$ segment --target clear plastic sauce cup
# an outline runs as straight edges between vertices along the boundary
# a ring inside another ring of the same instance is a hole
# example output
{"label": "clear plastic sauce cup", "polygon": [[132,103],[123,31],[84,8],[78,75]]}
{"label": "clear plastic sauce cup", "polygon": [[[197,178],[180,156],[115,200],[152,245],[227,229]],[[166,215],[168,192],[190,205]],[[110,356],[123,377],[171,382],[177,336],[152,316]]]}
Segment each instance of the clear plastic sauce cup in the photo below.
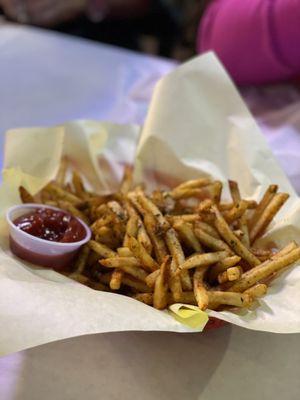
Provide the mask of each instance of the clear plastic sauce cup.
{"label": "clear plastic sauce cup", "polygon": [[38,209],[49,209],[62,212],[65,211],[55,207],[39,204],[23,204],[21,205],[13,206],[6,212],[6,217],[9,227],[9,239],[11,251],[16,255],[21,258],[32,263],[42,266],[57,269],[62,269],[68,266],[72,261],[78,252],[81,246],[88,242],[91,237],[91,230],[83,221],[78,218],[75,219],[85,228],[86,235],[82,240],[74,242],[58,242],[46,240],[32,235],[23,231],[14,224],[15,220],[23,215],[33,212]]}

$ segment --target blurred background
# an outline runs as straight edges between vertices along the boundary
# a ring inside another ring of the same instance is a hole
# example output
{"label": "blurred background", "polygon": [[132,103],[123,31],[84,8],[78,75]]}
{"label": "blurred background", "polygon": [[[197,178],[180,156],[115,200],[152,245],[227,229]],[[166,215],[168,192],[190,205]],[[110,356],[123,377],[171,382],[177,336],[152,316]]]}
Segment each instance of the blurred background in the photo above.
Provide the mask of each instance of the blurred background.
{"label": "blurred background", "polygon": [[173,58],[180,61],[186,60],[195,54],[196,34],[200,17],[208,1],[198,0],[62,0],[0,0],[1,12],[8,20],[34,25],[97,41],[119,46],[149,54],[153,54]]}

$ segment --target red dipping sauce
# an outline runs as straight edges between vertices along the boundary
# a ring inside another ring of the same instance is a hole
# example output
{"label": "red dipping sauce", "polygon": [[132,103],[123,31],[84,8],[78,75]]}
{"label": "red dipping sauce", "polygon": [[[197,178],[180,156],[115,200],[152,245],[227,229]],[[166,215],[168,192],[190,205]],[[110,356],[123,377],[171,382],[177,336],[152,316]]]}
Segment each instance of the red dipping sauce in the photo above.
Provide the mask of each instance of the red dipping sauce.
{"label": "red dipping sauce", "polygon": [[86,231],[82,224],[75,218],[71,215],[62,211],[55,210],[47,208],[40,208],[19,217],[12,222],[23,231],[33,236],[49,241],[68,243],[80,241],[86,236]]}
{"label": "red dipping sauce", "polygon": [[88,242],[91,237],[91,232],[88,226],[81,220],[58,208],[36,204],[25,204],[12,207],[7,211],[7,219],[9,226],[9,239],[11,251],[20,258],[34,264],[58,270],[68,268],[73,262],[81,246]]}

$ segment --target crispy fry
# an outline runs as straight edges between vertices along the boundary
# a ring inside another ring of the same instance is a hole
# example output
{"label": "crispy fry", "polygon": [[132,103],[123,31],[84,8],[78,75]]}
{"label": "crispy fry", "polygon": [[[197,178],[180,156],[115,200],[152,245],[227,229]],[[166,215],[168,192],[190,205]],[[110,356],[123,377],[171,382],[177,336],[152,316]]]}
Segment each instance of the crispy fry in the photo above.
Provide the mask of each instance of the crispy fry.
{"label": "crispy fry", "polygon": [[217,229],[219,233],[236,254],[240,256],[248,262],[251,266],[255,266],[260,264],[260,260],[251,253],[243,244],[233,233],[225,220],[219,211],[216,206],[212,206],[212,209],[216,216],[215,224]]}
{"label": "crispy fry", "polygon": [[170,194],[173,195],[178,191],[182,191],[180,190],[185,189],[199,188],[207,186],[211,184],[212,182],[210,178],[200,178],[198,179],[189,180],[185,182],[184,182],[177,186],[172,190]]}
{"label": "crispy fry", "polygon": [[211,225],[203,221],[197,221],[195,224],[195,228],[199,228],[200,229],[206,233],[207,233],[211,236],[212,236],[217,239],[220,239],[220,236],[216,229]]}
{"label": "crispy fry", "polygon": [[90,253],[90,248],[88,245],[84,245],[81,249],[79,254],[76,260],[73,273],[78,274],[82,274],[84,270],[87,263],[88,258]]}
{"label": "crispy fry", "polygon": [[33,196],[22,186],[19,187],[19,192],[21,200],[24,203],[35,203],[35,200]]}
{"label": "crispy fry", "polygon": [[247,294],[248,294],[254,299],[263,297],[267,292],[267,285],[265,284],[255,284],[257,285],[253,286],[245,291],[243,292]]}
{"label": "crispy fry", "polygon": [[223,216],[227,223],[231,223],[236,220],[242,217],[247,209],[248,204],[247,201],[241,200],[240,200],[229,210],[223,212]]}
{"label": "crispy fry", "polygon": [[141,267],[140,269],[140,263],[136,258],[132,257],[115,257],[113,258],[108,258],[99,260],[99,263],[104,266],[110,268],[118,268],[137,279],[142,280],[140,281],[145,281],[147,274]]}
{"label": "crispy fry", "polygon": [[253,226],[260,217],[262,213],[268,205],[277,192],[279,186],[275,185],[270,185],[267,189],[262,199],[259,203],[248,223],[249,230],[251,230]]}
{"label": "crispy fry", "polygon": [[55,198],[67,201],[71,203],[76,206],[82,203],[82,200],[78,197],[71,193],[63,189],[53,182],[51,182],[46,186],[45,190],[49,191]]}
{"label": "crispy fry", "polygon": [[145,248],[147,252],[151,255],[153,246],[151,240],[147,231],[145,228],[144,224],[141,219],[139,219],[138,224],[138,228],[137,239],[140,244]]}
{"label": "crispy fry", "polygon": [[81,176],[74,170],[73,169],[72,176],[72,182],[76,196],[77,196],[82,199],[86,199],[87,198],[87,194],[85,190],[83,182]]}
{"label": "crispy fry", "polygon": [[131,251],[136,258],[140,260],[142,267],[148,271],[152,272],[158,269],[159,267],[158,263],[151,257],[142,244],[137,241],[134,237],[129,237],[128,242],[128,246]]}
{"label": "crispy fry", "polygon": [[88,242],[88,246],[95,252],[100,256],[104,258],[115,257],[117,254],[112,250],[106,246],[93,240],[91,240]]}
{"label": "crispy fry", "polygon": [[67,201],[59,200],[58,200],[57,204],[59,208],[60,208],[68,212],[75,217],[79,218],[87,224],[89,224],[89,220],[87,216],[82,212],[76,208],[73,204]]}
{"label": "crispy fry", "polygon": [[203,245],[208,248],[212,250],[218,251],[222,251],[223,250],[228,252],[228,254],[232,254],[232,250],[230,248],[227,244],[227,243],[220,239],[217,239],[202,230],[196,227],[194,231],[196,236]]}
{"label": "crispy fry", "polygon": [[126,232],[125,237],[123,242],[124,246],[128,247],[129,236],[130,237],[134,237],[136,238],[138,234],[138,228],[139,218],[136,213],[135,215],[131,215],[128,220],[126,226]]}
{"label": "crispy fry", "polygon": [[221,292],[223,291],[210,291],[206,293],[208,293],[208,297],[209,301],[208,308],[213,310],[217,308],[221,305],[229,305],[237,307],[248,307],[252,304],[253,300],[251,296],[249,294],[245,293]]}
{"label": "crispy fry", "polygon": [[213,284],[214,281],[217,280],[218,275],[229,268],[235,266],[241,259],[241,257],[235,255],[233,256],[227,257],[218,262],[210,268],[208,275],[208,279],[209,283]]}
{"label": "crispy fry", "polygon": [[221,272],[218,276],[218,281],[221,285],[222,284],[229,281],[234,281],[240,278],[242,274],[243,271],[241,267],[238,267],[234,266],[236,267],[231,267],[229,268],[225,271]]}
{"label": "crispy fry", "polygon": [[149,213],[153,215],[157,221],[158,224],[160,228],[164,231],[168,229],[170,225],[169,224],[161,212],[153,202],[142,192],[138,192],[137,196],[137,200],[144,210]]}
{"label": "crispy fry", "polygon": [[[240,218],[239,223],[239,227],[242,233],[243,233],[240,238],[241,242],[248,248],[250,244],[249,233],[247,221],[247,217],[245,212],[249,206],[249,202],[247,201],[241,200],[241,197],[239,189],[237,182],[229,180],[229,186],[232,198],[235,205],[235,209],[240,203],[240,209],[241,215],[237,218]],[[244,205],[245,203],[246,208],[245,208],[244,212],[241,212],[242,208],[242,201]],[[227,219],[228,222],[231,222],[233,220]]]}
{"label": "crispy fry", "polygon": [[125,274],[124,274],[122,278],[122,284],[140,292],[148,293],[152,292],[152,289],[149,287],[143,282],[129,275]]}
{"label": "crispy fry", "polygon": [[145,280],[147,285],[151,288],[153,288],[155,284],[155,282],[160,272],[159,268],[158,270],[156,270],[149,274],[146,278],[146,280]]}
{"label": "crispy fry", "polygon": [[165,257],[168,255],[166,245],[162,237],[161,237],[156,234],[155,227],[155,223],[154,219],[152,215],[148,214],[149,215],[146,215],[144,219],[144,223],[146,228],[146,231],[150,238],[153,245],[155,255],[158,262],[158,263],[162,263]]}
{"label": "crispy fry", "polygon": [[125,221],[127,220],[127,216],[126,212],[120,204],[116,201],[109,201],[107,204],[108,207],[115,215],[120,221]]}
{"label": "crispy fry", "polygon": [[128,247],[122,247],[117,249],[118,256],[123,257],[133,257],[134,255]]}
{"label": "crispy fry", "polygon": [[[185,259],[184,253],[175,231],[172,227],[171,229],[170,229],[166,232],[165,237],[166,242],[169,250],[171,254],[177,265],[177,268],[182,264],[184,263]],[[180,277],[182,285],[183,290],[192,290],[192,284],[188,271],[181,271]]]}
{"label": "crispy fry", "polygon": [[197,301],[198,307],[202,310],[206,310],[206,307],[207,309],[209,303],[209,299],[207,291],[204,282],[204,276],[207,270],[207,267],[201,268],[197,267],[195,271],[193,278],[193,282],[194,294]]}
{"label": "crispy fry", "polygon": [[179,270],[185,270],[198,267],[205,267],[216,263],[228,256],[228,252],[226,251],[217,251],[219,252],[201,254],[197,254],[190,257],[185,260],[185,262],[180,265],[179,266]]}
{"label": "crispy fry", "polygon": [[124,273],[123,271],[117,268],[112,272],[110,283],[110,288],[113,290],[119,290],[121,286],[122,282],[122,280]]}
{"label": "crispy fry", "polygon": [[159,274],[155,282],[153,298],[153,306],[158,309],[163,309],[167,307],[168,301],[167,295],[168,289],[169,265],[170,267],[170,258],[171,257],[167,256],[160,267]]}
{"label": "crispy fry", "polygon": [[198,214],[181,214],[179,215],[167,215],[166,218],[170,224],[175,224],[179,222],[188,222],[186,223],[198,221],[200,217]]}
{"label": "crispy fry", "polygon": [[177,275],[177,265],[175,259],[173,258],[170,265],[170,277],[169,284],[170,290],[174,299],[175,299],[175,302],[179,302],[183,291],[182,292],[182,287],[181,280],[179,275]]}
{"label": "crispy fry", "polygon": [[275,194],[269,203],[264,209],[256,223],[254,223],[250,231],[250,242],[252,243],[259,237],[264,233],[267,227],[285,202],[286,202],[289,197],[288,193],[279,193]]}
{"label": "crispy fry", "polygon": [[153,294],[151,293],[137,293],[139,294],[134,294],[132,297],[136,300],[140,301],[141,302],[148,305],[153,305]]}
{"label": "crispy fry", "polygon": [[237,281],[230,287],[230,291],[239,292],[243,292],[260,281],[266,278],[273,273],[278,271],[294,263],[300,259],[300,247],[296,248],[287,254],[280,256],[274,256],[269,260],[258,266],[244,273],[241,278]]}
{"label": "crispy fry", "polygon": [[195,251],[198,252],[203,252],[202,246],[201,245],[194,232],[191,224],[182,221],[178,221],[173,225],[175,230],[176,230],[183,239],[187,245]]}

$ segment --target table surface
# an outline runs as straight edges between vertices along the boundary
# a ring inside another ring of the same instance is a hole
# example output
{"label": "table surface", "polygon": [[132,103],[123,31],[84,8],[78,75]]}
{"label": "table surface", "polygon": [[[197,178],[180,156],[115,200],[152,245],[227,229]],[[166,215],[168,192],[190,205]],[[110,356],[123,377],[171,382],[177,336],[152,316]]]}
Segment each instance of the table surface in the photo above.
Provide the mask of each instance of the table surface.
{"label": "table surface", "polygon": [[[299,398],[300,386],[300,335],[279,335],[251,331],[228,325],[220,329],[200,334],[184,334],[140,332],[101,334],[70,339],[45,345],[0,358],[0,400],[28,400],[131,399],[208,399],[278,399],[295,400]],[[0,121],[1,143],[3,143],[3,133],[9,128],[18,126],[49,125],[77,118],[90,118],[110,120],[117,122],[143,122],[154,83],[175,66],[170,62],[140,55],[122,50],[38,30],[3,24],[0,28],[0,86],[1,116]],[[300,187],[298,158],[300,121],[297,111],[300,105],[298,92],[292,88],[278,87],[258,90],[245,90],[244,95],[250,107],[254,112],[270,144],[299,191]],[[293,169],[286,166],[293,157]],[[286,137],[294,145],[287,148]]]}

